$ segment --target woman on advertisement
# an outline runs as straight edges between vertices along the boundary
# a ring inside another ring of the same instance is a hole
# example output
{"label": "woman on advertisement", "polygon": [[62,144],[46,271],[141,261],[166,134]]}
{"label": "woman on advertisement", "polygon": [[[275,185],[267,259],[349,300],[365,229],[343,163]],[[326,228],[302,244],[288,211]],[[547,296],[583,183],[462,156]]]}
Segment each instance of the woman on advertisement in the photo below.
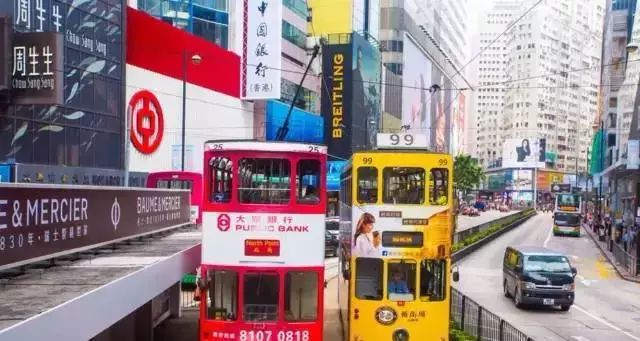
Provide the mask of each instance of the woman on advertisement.
{"label": "woman on advertisement", "polygon": [[375,222],[375,217],[369,213],[363,213],[363,214],[358,221],[354,238],[354,246],[353,253],[355,257],[379,257],[380,253],[379,249],[380,243],[380,236],[378,231],[373,232],[373,225]]}

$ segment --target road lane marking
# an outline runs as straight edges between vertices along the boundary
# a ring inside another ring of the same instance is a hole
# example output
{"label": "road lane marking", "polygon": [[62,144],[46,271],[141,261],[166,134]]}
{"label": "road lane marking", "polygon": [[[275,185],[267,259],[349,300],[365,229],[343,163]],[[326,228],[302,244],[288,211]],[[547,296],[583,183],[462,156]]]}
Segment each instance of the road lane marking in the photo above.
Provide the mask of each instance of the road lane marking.
{"label": "road lane marking", "polygon": [[546,248],[548,244],[551,239],[552,235],[553,228],[552,226],[549,230],[547,237],[544,242],[543,245]]}
{"label": "road lane marking", "polygon": [[572,336],[571,338],[577,341],[589,341],[591,340],[587,338],[582,336]]}
{"label": "road lane marking", "polygon": [[602,259],[598,259],[595,263],[595,267],[600,278],[604,279],[608,279],[612,277],[613,275],[613,271],[609,266],[608,268],[608,263],[605,263]]}
{"label": "road lane marking", "polygon": [[580,306],[574,304],[573,307],[578,310],[582,312],[586,315],[606,326],[625,335],[634,340],[639,341],[640,341],[640,337],[635,336],[627,332],[607,321],[591,313],[585,309],[580,307]]}

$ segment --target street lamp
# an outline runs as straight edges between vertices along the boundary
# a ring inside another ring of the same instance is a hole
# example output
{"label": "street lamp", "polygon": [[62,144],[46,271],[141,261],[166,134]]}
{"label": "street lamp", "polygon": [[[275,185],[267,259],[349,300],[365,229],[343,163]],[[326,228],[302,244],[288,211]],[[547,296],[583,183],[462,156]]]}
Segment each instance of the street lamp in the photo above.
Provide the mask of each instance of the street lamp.
{"label": "street lamp", "polygon": [[629,53],[633,53],[637,51],[639,47],[637,43],[635,42],[630,42],[626,47],[626,51]]}
{"label": "street lamp", "polygon": [[[182,140],[181,147],[181,171],[185,171],[185,149],[186,127],[186,87],[187,81],[188,59],[188,54],[186,50],[183,53],[183,71],[182,76],[183,76],[182,99],[182,127],[181,136]],[[199,54],[191,55],[191,60],[192,64],[197,65],[201,64],[202,58]]]}

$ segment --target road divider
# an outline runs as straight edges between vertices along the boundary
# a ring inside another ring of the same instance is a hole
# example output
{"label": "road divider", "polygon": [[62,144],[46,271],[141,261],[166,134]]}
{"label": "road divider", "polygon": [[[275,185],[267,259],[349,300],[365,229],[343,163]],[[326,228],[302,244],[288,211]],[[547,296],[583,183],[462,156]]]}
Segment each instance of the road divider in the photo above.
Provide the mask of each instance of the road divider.
{"label": "road divider", "polygon": [[466,230],[454,233],[453,239],[454,243],[452,246],[452,262],[456,262],[477,250],[504,233],[520,225],[535,215],[536,211],[533,209],[527,209],[498,219],[482,224]]}

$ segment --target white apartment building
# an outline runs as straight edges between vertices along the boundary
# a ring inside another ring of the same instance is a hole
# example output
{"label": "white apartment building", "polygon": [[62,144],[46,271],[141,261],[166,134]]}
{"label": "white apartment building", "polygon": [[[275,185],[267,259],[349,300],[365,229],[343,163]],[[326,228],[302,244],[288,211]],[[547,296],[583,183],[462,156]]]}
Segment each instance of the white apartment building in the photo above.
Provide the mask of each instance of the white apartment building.
{"label": "white apartment building", "polygon": [[477,158],[480,164],[485,168],[491,167],[502,157],[503,129],[503,118],[505,86],[503,83],[506,79],[506,69],[508,57],[506,50],[508,35],[501,35],[509,25],[518,9],[518,1],[514,0],[494,1],[488,11],[481,16],[472,46],[473,55],[483,51],[470,67],[473,71],[473,81],[476,85],[473,104],[470,111],[473,117],[470,123],[468,136],[472,137],[475,145],[469,146],[468,151]]}
{"label": "white apartment building", "polygon": [[[502,139],[525,138],[533,139],[546,138],[548,156],[546,161],[553,161],[555,170],[584,173],[587,168],[587,150],[590,145],[593,132],[592,126],[597,116],[600,73],[604,0],[555,0],[541,2],[511,28],[507,36],[506,49],[506,80],[505,84]],[[513,16],[514,20],[535,4],[538,0],[520,0],[518,13]]]}
{"label": "white apartment building", "polygon": [[467,44],[468,0],[445,1],[441,0],[416,0],[419,10],[424,15],[418,15],[415,17],[417,25],[422,25],[425,29],[436,41],[457,69],[461,68],[468,61],[467,50]]}

